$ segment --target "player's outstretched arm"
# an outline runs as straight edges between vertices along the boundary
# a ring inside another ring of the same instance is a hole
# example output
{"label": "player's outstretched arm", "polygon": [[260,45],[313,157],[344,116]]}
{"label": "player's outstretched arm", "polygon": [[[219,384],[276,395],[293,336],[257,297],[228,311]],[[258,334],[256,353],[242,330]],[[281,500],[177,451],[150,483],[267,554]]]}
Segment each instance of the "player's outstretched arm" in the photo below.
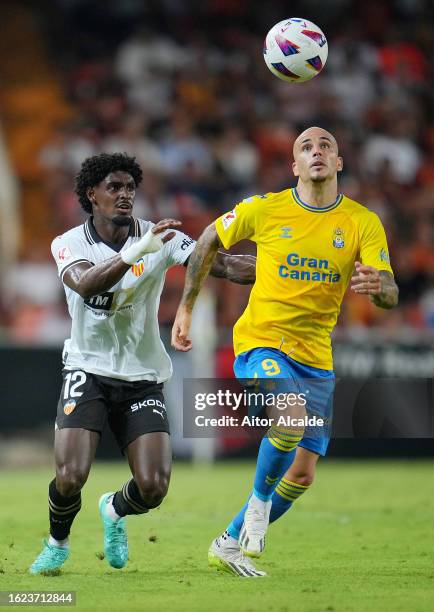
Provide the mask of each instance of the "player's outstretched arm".
{"label": "player's outstretched arm", "polygon": [[233,255],[218,251],[210,270],[210,275],[219,278],[225,278],[235,283],[248,285],[254,283],[256,279],[256,257],[249,255]]}
{"label": "player's outstretched arm", "polygon": [[186,275],[183,294],[181,300],[172,329],[172,346],[178,350],[186,352],[192,348],[191,340],[188,337],[191,325],[191,318],[195,302],[202,286],[211,269],[221,243],[216,231],[214,222],[207,227],[199,238],[192,254],[189,259]]}
{"label": "player's outstretched arm", "polygon": [[86,262],[81,262],[71,266],[64,275],[63,280],[67,286],[78,293],[84,299],[92,297],[108,290],[120,280],[135,262],[146,254],[158,251],[163,245],[175,236],[175,232],[170,232],[163,237],[160,235],[167,230],[179,226],[182,222],[172,219],[164,219],[158,223],[141,238],[115,256],[104,261],[94,266]]}
{"label": "player's outstretched arm", "polygon": [[381,308],[388,309],[395,307],[398,303],[398,298],[399,290],[396,284],[393,276],[390,272],[363,265],[359,262],[355,262],[355,273],[351,279],[351,289],[356,293],[369,295],[372,302],[377,306]]}

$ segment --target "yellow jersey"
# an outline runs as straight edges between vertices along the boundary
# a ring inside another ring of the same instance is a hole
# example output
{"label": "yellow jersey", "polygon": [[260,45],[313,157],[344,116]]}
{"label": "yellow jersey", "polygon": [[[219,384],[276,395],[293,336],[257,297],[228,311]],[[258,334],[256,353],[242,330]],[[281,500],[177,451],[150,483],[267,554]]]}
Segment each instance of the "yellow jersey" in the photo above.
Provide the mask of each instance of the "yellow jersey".
{"label": "yellow jersey", "polygon": [[341,194],[327,207],[317,208],[302,201],[295,188],[276,193],[258,195],[245,199],[232,210],[218,218],[215,223],[218,235],[224,247],[229,248],[241,240],[248,239],[257,243],[256,281],[252,289],[247,307],[234,327],[234,349],[236,355],[254,348],[263,347],[277,348],[292,358],[304,364],[323,369],[332,369],[331,333],[336,323],[343,297],[353,272],[356,259],[379,270],[392,272],[384,229],[377,215],[360,204]]}

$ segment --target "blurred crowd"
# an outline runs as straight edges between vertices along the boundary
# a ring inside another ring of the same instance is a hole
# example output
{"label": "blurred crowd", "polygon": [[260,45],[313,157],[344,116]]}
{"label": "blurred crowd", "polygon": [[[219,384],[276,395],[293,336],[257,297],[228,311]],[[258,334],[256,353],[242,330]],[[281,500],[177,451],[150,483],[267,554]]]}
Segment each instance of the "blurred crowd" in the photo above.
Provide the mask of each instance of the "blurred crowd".
{"label": "blurred crowd", "polygon": [[[145,173],[135,203],[135,215],[155,221],[170,216],[183,220],[185,230],[196,238],[209,221],[248,195],[282,190],[295,184],[290,168],[293,140],[299,132],[312,124],[322,126],[336,135],[344,161],[339,190],[377,212],[386,228],[393,266],[400,290],[400,307],[391,312],[375,309],[364,296],[347,295],[335,336],[355,339],[382,336],[403,341],[427,337],[434,332],[434,258],[433,235],[434,197],[434,115],[433,66],[434,32],[430,18],[431,2],[423,0],[329,0],[323,3],[305,0],[287,5],[281,1],[241,3],[237,0],[215,0],[183,2],[104,1],[57,0],[57,8],[43,24],[49,49],[73,113],[72,119],[58,127],[38,158],[45,172],[53,220],[58,234],[82,222],[84,217],[73,191],[73,180],[83,160],[94,153],[124,151],[136,156]],[[41,251],[18,263],[10,273],[4,317],[9,337],[20,342],[60,341],[67,333],[68,322],[48,245],[41,245]],[[329,59],[322,74],[308,83],[291,85],[277,79],[268,71],[261,56],[264,35],[276,21],[292,16],[307,17],[324,29],[329,43]],[[216,293],[222,343],[230,339],[230,329],[248,299],[248,289],[228,284]],[[183,283],[183,270],[170,270],[160,313],[161,324],[171,325]],[[38,278],[42,291],[25,291],[29,278]],[[252,252],[252,245],[242,244],[239,251]],[[17,304],[30,304],[32,308],[17,309]]]}

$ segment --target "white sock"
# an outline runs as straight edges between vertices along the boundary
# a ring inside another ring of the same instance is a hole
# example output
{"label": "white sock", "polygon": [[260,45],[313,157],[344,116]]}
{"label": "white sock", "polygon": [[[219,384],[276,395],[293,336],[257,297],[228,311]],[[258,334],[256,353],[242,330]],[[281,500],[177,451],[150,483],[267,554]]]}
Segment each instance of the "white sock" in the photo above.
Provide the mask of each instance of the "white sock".
{"label": "white sock", "polygon": [[121,518],[116,512],[113,505],[113,495],[110,500],[107,502],[106,506],[105,511],[109,517],[113,520],[118,520]]}
{"label": "white sock", "polygon": [[62,540],[57,540],[55,539],[50,535],[48,542],[51,546],[56,546],[62,548],[69,548],[69,539],[68,537]]}

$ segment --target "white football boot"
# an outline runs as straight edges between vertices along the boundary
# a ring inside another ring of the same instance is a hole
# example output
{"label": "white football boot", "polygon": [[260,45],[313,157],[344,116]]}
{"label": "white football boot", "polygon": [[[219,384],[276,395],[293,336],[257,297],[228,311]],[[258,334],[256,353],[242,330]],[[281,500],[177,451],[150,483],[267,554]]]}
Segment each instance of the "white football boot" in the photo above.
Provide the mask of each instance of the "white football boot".
{"label": "white football boot", "polygon": [[265,502],[261,500],[254,494],[251,495],[244,517],[244,522],[240,532],[239,543],[242,552],[247,556],[257,558],[261,555],[265,547],[265,536],[269,523],[269,518],[272,504],[271,500]]}
{"label": "white football boot", "polygon": [[228,537],[226,533],[213,540],[211,544],[208,553],[208,561],[210,566],[232,574],[238,577],[254,578],[263,577],[267,575],[264,571],[257,570],[251,560],[242,553],[237,541],[234,538]]}

